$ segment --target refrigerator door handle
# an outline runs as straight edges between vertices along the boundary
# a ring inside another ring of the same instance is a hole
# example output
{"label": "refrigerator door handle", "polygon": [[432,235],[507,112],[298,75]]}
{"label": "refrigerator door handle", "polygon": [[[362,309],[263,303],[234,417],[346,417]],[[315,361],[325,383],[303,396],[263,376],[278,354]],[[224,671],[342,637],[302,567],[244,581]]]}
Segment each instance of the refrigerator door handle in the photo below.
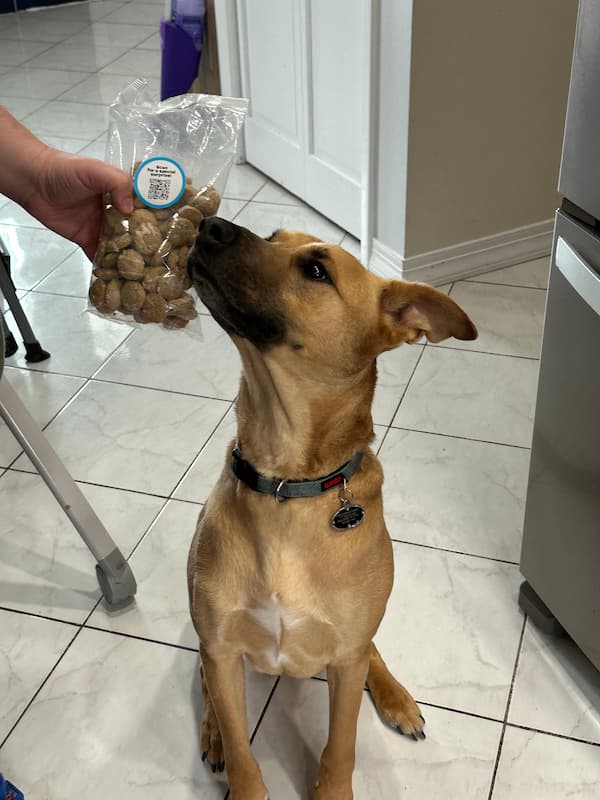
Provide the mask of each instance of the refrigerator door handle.
{"label": "refrigerator door handle", "polygon": [[559,236],[557,242],[555,260],[557,267],[570,284],[585,302],[600,316],[600,277],[563,237]]}

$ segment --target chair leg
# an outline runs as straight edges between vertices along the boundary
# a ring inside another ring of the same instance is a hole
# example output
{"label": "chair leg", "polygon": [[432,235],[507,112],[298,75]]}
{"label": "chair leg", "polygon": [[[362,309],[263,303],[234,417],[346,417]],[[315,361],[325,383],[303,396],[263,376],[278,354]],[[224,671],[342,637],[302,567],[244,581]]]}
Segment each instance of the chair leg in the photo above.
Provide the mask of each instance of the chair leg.
{"label": "chair leg", "polygon": [[25,360],[29,363],[37,363],[50,358],[50,353],[44,350],[37,339],[22,308],[21,304],[16,294],[15,288],[5,263],[5,257],[0,251],[0,293],[3,294],[11,310],[16,323],[21,333],[25,350]]}
{"label": "chair leg", "polygon": [[137,588],[135,579],[130,567],[87,500],[46,438],[4,375],[0,380],[0,415],[33,463],[50,490],[67,515],[96,560],[97,577],[107,602],[111,606],[122,606],[132,601]]}
{"label": "chair leg", "polygon": [[12,333],[8,327],[1,310],[0,311],[0,322],[4,335],[4,357],[8,358],[15,354],[18,349],[18,345]]}

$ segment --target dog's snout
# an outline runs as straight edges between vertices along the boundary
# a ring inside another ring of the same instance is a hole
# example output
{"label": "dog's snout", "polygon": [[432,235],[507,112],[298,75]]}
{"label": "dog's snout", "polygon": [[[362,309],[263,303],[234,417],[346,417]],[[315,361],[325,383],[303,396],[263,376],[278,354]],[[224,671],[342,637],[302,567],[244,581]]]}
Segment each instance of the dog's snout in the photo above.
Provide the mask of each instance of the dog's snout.
{"label": "dog's snout", "polygon": [[235,239],[235,228],[232,223],[219,217],[209,217],[202,221],[199,231],[201,236],[205,241],[220,244],[230,244]]}

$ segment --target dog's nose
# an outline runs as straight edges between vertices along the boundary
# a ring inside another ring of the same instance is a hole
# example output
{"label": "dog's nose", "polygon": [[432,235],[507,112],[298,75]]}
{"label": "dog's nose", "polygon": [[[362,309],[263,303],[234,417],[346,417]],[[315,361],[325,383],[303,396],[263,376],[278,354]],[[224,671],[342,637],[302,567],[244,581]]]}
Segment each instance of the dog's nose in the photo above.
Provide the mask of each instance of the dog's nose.
{"label": "dog's nose", "polygon": [[233,224],[226,220],[215,216],[204,219],[200,225],[199,232],[201,236],[205,241],[220,244],[229,244],[235,239],[235,229]]}

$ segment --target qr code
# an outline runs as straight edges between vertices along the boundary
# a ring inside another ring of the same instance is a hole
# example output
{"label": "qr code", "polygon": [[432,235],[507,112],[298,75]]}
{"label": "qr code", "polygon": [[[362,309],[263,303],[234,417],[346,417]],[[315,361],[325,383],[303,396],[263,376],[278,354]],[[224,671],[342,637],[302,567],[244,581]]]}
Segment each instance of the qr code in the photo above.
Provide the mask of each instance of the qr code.
{"label": "qr code", "polygon": [[148,188],[148,200],[153,201],[166,201],[169,199],[170,185],[170,180],[166,179],[150,178]]}

